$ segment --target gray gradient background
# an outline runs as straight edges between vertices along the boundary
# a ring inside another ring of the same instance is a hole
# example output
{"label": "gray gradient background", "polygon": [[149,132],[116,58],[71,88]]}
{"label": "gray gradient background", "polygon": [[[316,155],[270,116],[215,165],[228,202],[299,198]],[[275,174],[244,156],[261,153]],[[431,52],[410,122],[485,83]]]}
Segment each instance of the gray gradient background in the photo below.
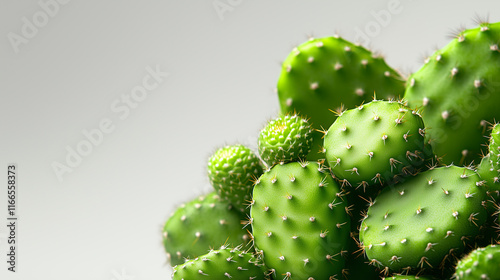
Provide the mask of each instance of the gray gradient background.
{"label": "gray gradient background", "polygon": [[[313,36],[330,36],[337,31],[348,40],[356,40],[356,28],[364,29],[375,21],[374,13],[387,9],[388,1],[272,1],[219,0],[234,6],[220,17],[213,5],[214,1],[72,1],[59,7],[59,11],[16,53],[8,39],[9,32],[21,34],[23,16],[31,19],[41,8],[36,1],[0,1],[0,94],[0,264],[0,279],[17,279],[84,279],[123,280],[170,279],[170,272],[161,243],[161,227],[176,206],[210,189],[205,173],[206,158],[217,148],[225,144],[243,143],[255,148],[257,134],[267,120],[275,116],[279,108],[274,90],[280,71],[280,63],[294,46]],[[393,14],[389,23],[371,38],[369,45],[384,55],[390,65],[406,73],[417,70],[425,56],[448,42],[451,31],[461,26],[474,27],[473,17],[489,15],[490,21],[500,21],[500,1],[463,1],[399,0],[401,13]],[[18,273],[6,272],[6,165],[11,162],[17,163],[19,170]],[[66,146],[73,147],[85,139],[81,131],[95,129],[103,118],[109,118],[115,127],[71,173],[65,174],[61,183],[51,167],[53,162],[65,163]],[[171,74],[123,120],[109,106],[142,82],[147,67],[157,67]]]}

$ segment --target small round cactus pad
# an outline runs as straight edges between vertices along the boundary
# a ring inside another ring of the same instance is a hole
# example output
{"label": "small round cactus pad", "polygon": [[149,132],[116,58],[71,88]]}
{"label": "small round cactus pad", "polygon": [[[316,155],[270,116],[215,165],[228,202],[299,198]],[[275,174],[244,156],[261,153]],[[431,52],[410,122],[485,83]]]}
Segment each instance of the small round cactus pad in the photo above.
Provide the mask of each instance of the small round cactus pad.
{"label": "small round cactus pad", "polygon": [[324,145],[328,162],[337,178],[347,181],[349,185],[357,188],[393,180],[396,175],[407,175],[415,172],[414,167],[423,163],[424,153],[424,124],[419,114],[401,103],[393,101],[372,101],[372,102],[344,112],[335,121],[325,134]]}
{"label": "small round cactus pad", "polygon": [[241,223],[244,217],[240,212],[233,209],[231,205],[225,201],[221,201],[216,193],[212,192],[206,196],[201,196],[178,208],[166,222],[163,229],[163,243],[168,257],[169,255],[171,265],[175,265],[183,263],[185,259],[194,258],[207,253],[210,248],[217,248],[225,244],[236,246],[247,243],[249,240],[248,232],[243,227]]}

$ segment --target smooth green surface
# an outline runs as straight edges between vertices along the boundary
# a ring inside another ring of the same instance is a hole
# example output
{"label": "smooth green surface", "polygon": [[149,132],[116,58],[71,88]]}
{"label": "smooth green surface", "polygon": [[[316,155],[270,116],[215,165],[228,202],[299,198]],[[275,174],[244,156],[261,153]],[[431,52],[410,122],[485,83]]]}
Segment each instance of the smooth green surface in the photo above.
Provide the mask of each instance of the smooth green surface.
{"label": "smooth green surface", "polygon": [[221,201],[216,193],[212,192],[206,196],[201,196],[178,208],[166,222],[163,229],[163,243],[170,260],[172,266],[183,263],[185,259],[191,259],[205,254],[212,248],[218,248],[222,245],[237,246],[242,244],[246,245],[250,239],[248,233],[240,222],[246,218],[239,212],[234,209],[225,201]]}
{"label": "smooth green surface", "polygon": [[428,129],[428,137],[432,142],[434,151],[437,156],[442,157],[443,163],[459,165],[469,164],[473,161],[478,164],[482,154],[486,154],[487,139],[485,134],[488,124],[500,119],[500,111],[497,106],[500,102],[500,55],[498,44],[500,40],[500,22],[491,24],[483,24],[477,28],[464,31],[443,48],[435,52],[419,70],[409,77],[405,97],[412,108],[417,107],[422,108],[422,116]]}
{"label": "smooth green surface", "polygon": [[479,227],[486,221],[486,212],[482,205],[485,193],[475,184],[481,180],[472,170],[451,166],[431,169],[390,188],[385,188],[370,207],[366,218],[361,222],[360,238],[368,258],[383,267],[388,267],[397,272],[404,268],[437,268],[453,248],[454,255],[459,255],[464,249],[466,244],[473,244],[474,238],[479,232]]}
{"label": "smooth green surface", "polygon": [[289,274],[292,279],[307,279],[311,276],[315,279],[329,279],[332,275],[340,279],[345,260],[341,255],[342,250],[347,253],[349,245],[350,220],[345,210],[347,204],[336,195],[341,192],[339,186],[334,180],[328,170],[313,162],[292,162],[282,165],[276,165],[268,172],[263,174],[255,186],[253,195],[254,203],[251,209],[252,226],[256,250],[262,250],[266,266],[275,270],[278,277],[284,277]]}

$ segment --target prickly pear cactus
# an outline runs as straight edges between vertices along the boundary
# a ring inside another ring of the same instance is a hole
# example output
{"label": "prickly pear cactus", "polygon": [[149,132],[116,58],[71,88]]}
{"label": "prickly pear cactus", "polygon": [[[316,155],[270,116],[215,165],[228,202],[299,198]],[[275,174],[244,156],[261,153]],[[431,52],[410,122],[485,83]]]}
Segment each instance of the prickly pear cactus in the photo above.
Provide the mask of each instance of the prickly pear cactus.
{"label": "prickly pear cactus", "polygon": [[258,178],[263,172],[263,170],[259,160],[252,150],[242,145],[233,145],[231,146],[226,146],[217,150],[210,158],[208,162],[208,175],[211,183],[214,188],[219,194],[221,198],[230,202],[234,207],[242,212],[248,212],[254,180]]}
{"label": "prickly pear cactus", "polygon": [[457,280],[477,280],[481,279],[496,280],[500,279],[500,247],[496,245],[490,245],[484,248],[479,248],[470,253],[470,254],[461,260],[459,262],[457,266],[455,276]]}
{"label": "prickly pear cactus", "polygon": [[258,142],[258,147],[260,155],[263,161],[270,167],[277,163],[284,163],[292,161],[305,160],[307,155],[311,151],[312,143],[312,129],[310,124],[306,119],[302,118],[296,114],[283,116],[271,121],[260,131]]}
{"label": "prickly pear cactus", "polygon": [[234,279],[249,280],[260,280],[267,279],[265,276],[262,264],[256,260],[252,254],[236,249],[232,249],[223,247],[218,250],[212,250],[207,254],[199,257],[193,260],[189,260],[182,264],[174,267],[173,276],[173,280],[197,280],[201,279],[206,280]]}
{"label": "prickly pear cactus", "polygon": [[327,160],[337,178],[344,180],[350,185],[357,188],[361,187],[366,188],[367,186],[388,181],[394,181],[394,176],[411,174],[416,172],[416,167],[424,166],[424,138],[425,132],[423,120],[417,113],[401,103],[392,101],[374,101],[353,109],[342,112],[325,134],[324,145]]}
{"label": "prickly pear cactus", "polygon": [[270,171],[263,174],[255,185],[251,210],[251,221],[256,249],[263,254],[263,259],[267,267],[271,269],[271,274],[278,279],[340,279],[344,264],[343,253],[349,245],[350,220],[345,210],[347,204],[337,195],[340,191],[339,185],[333,179],[329,171],[319,164],[311,162],[293,162],[282,165],[275,165]]}
{"label": "prickly pear cactus", "polygon": [[425,124],[429,127],[428,137],[432,142],[435,154],[442,158],[442,163],[459,165],[468,164],[472,162],[479,163],[483,149],[482,145],[486,145],[486,139],[484,135],[488,123],[500,118],[500,111],[497,106],[500,102],[500,51],[498,44],[500,40],[500,23],[489,24],[483,22],[479,27],[461,32],[448,45],[434,53],[419,70],[409,77],[405,97],[410,107],[421,107]]}
{"label": "prickly pear cactus", "polygon": [[432,268],[436,269],[441,268],[456,256],[463,252],[467,244],[473,244],[475,238],[486,219],[486,212],[481,203],[484,198],[483,190],[476,184],[481,180],[473,170],[451,166],[429,170],[389,188],[385,188],[374,201],[361,224],[360,233],[360,242],[368,257],[374,265],[399,272]]}
{"label": "prickly pear cactus", "polygon": [[[315,129],[327,129],[332,124],[336,117],[330,110],[339,110],[343,107],[352,108],[364,102],[370,101],[375,93],[378,98],[401,97],[404,91],[404,79],[394,70],[389,67],[381,57],[376,57],[368,50],[338,37],[327,37],[316,39],[311,39],[294,49],[283,62],[281,74],[278,81],[277,90],[281,108],[283,114],[296,112],[309,118]],[[320,133],[314,133],[320,137],[314,137],[315,141],[309,159],[316,159],[321,158],[322,143]]]}
{"label": "prickly pear cactus", "polygon": [[163,242],[165,250],[172,266],[183,263],[185,259],[194,258],[207,253],[210,248],[217,248],[225,244],[233,246],[237,246],[242,244],[246,245],[250,238],[246,229],[243,229],[241,222],[245,217],[238,211],[234,210],[230,204],[225,201],[221,201],[217,194],[214,192],[205,196],[201,196],[178,208],[166,222],[163,229]]}

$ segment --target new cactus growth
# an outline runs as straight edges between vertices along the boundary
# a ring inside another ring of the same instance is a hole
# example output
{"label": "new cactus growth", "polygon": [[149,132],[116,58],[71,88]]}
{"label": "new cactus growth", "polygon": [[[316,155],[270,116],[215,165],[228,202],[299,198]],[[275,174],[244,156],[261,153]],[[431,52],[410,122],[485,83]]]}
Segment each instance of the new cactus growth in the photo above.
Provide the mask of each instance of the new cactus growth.
{"label": "new cactus growth", "polygon": [[[330,110],[342,110],[343,107],[350,108],[371,100],[374,93],[380,98],[398,97],[404,93],[404,79],[394,70],[389,67],[381,57],[377,57],[366,49],[336,36],[315,39],[311,39],[294,49],[283,62],[281,73],[278,81],[277,88],[282,114],[297,112],[303,116],[308,117],[315,129],[327,129],[332,124],[336,117]],[[314,133],[320,137],[314,137],[315,141],[309,159],[316,159],[320,157],[322,143],[320,134]]]}
{"label": "new cactus growth", "polygon": [[461,259],[457,265],[455,276],[457,280],[496,280],[500,279],[500,247],[496,245],[490,245],[484,248],[479,248],[470,253],[469,255]]}
{"label": "new cactus growth", "polygon": [[261,158],[270,167],[277,163],[283,163],[291,161],[305,160],[307,155],[311,151],[312,143],[312,129],[310,124],[306,119],[302,118],[296,114],[283,116],[271,121],[260,131],[258,142],[258,147]]}
{"label": "new cactus growth", "polygon": [[453,166],[430,169],[414,177],[408,178],[405,182],[383,189],[370,207],[360,227],[360,242],[368,257],[374,265],[387,268],[397,272],[425,269],[437,269],[446,267],[447,262],[462,253],[466,247],[474,242],[474,238],[486,219],[486,213],[481,203],[485,196],[482,189],[478,175],[472,170]]}
{"label": "new cactus growth", "polygon": [[424,153],[424,139],[425,131],[424,124],[419,114],[401,103],[392,101],[374,101],[369,103],[341,113],[325,134],[324,139],[324,145],[327,160],[337,178],[344,180],[347,184],[357,188],[365,188],[370,185],[377,184],[382,184],[388,181],[393,181],[394,176],[412,174],[419,165],[423,165]]}
{"label": "new cactus growth", "polygon": [[259,158],[248,148],[242,145],[234,145],[230,146],[226,146],[217,150],[210,158],[208,162],[208,175],[211,183],[214,188],[219,194],[221,198],[230,202],[234,207],[242,212],[248,212],[254,180],[258,178],[263,172]]}
{"label": "new cactus growth", "polygon": [[217,250],[212,250],[207,254],[199,257],[193,260],[189,260],[182,264],[174,267],[173,276],[173,280],[196,280],[200,279],[205,280],[236,279],[240,280],[260,280],[267,279],[262,268],[263,267],[262,263],[255,259],[255,257],[250,253],[242,251],[238,248],[232,249],[224,246]]}
{"label": "new cactus growth", "polygon": [[242,244],[246,245],[250,239],[247,230],[243,228],[241,222],[245,217],[238,211],[234,210],[230,204],[225,201],[221,201],[216,193],[212,192],[206,196],[201,196],[178,208],[166,222],[163,229],[163,242],[166,252],[172,266],[183,263],[187,259],[194,258],[207,253],[210,248],[217,248],[224,244],[233,246],[237,246]]}
{"label": "new cactus growth", "polygon": [[479,27],[461,32],[448,45],[434,53],[419,70],[409,77],[405,97],[410,107],[421,107],[425,124],[429,127],[428,135],[436,155],[442,157],[443,163],[459,165],[467,164],[473,161],[477,164],[480,160],[482,145],[487,144],[484,135],[488,123],[500,118],[500,111],[498,107],[500,100],[500,52],[498,44],[500,40],[500,23],[482,23]]}
{"label": "new cactus growth", "polygon": [[344,266],[344,259],[342,255],[348,248],[350,225],[350,221],[345,209],[347,205],[340,195],[340,188],[337,182],[333,180],[329,170],[317,163],[303,161],[277,165],[260,177],[254,188],[250,222],[252,226],[255,245],[257,251],[263,253],[263,259],[267,267],[271,269],[271,274],[277,279],[340,279]]}

